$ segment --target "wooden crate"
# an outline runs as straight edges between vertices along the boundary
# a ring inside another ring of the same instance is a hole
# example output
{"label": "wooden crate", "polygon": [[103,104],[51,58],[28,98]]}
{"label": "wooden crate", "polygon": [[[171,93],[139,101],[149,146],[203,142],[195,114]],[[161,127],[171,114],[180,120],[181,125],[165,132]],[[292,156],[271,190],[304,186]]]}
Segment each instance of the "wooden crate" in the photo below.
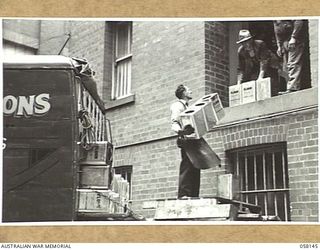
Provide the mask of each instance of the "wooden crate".
{"label": "wooden crate", "polygon": [[254,81],[248,81],[250,82],[245,82],[241,84],[241,90],[242,104],[253,102],[257,101],[256,100],[256,82]]}
{"label": "wooden crate", "polygon": [[194,104],[197,106],[202,105],[206,122],[208,128],[208,132],[211,129],[224,117],[225,113],[220,99],[218,94],[217,93],[214,93],[206,95],[199,100]]}
{"label": "wooden crate", "polygon": [[110,166],[104,165],[80,165],[79,174],[79,186],[82,187],[101,187],[108,188],[110,183],[109,184]]}
{"label": "wooden crate", "polygon": [[241,90],[241,86],[240,84],[238,85],[229,86],[229,106],[231,107],[236,106],[242,104]]}
{"label": "wooden crate", "polygon": [[268,78],[264,78],[256,81],[256,86],[257,100],[263,100],[271,97],[271,79],[269,76]]}
{"label": "wooden crate", "polygon": [[181,114],[181,120],[183,126],[190,125],[195,128],[195,133],[186,137],[199,139],[208,132],[224,117],[225,113],[221,102],[218,94],[216,93],[206,95],[198,100]]}
{"label": "wooden crate", "polygon": [[79,189],[77,190],[78,196],[78,212],[101,212],[113,214],[118,213],[123,213],[125,209],[124,208],[120,203],[119,194],[116,193],[110,190],[90,189]]}
{"label": "wooden crate", "polygon": [[[222,105],[221,101],[218,94],[216,93],[214,93],[206,95],[200,99],[200,100],[208,103],[212,105],[207,105],[210,106],[213,110],[213,112],[217,122],[218,122],[225,116],[225,112]],[[208,112],[206,111],[210,109],[205,109],[205,112]]]}
{"label": "wooden crate", "polygon": [[236,177],[232,174],[222,174],[218,176],[218,181],[217,196],[223,198],[232,200],[233,199],[237,200],[237,199],[241,198],[239,197],[240,185],[239,178]]}
{"label": "wooden crate", "polygon": [[111,143],[107,142],[101,142],[97,143],[93,143],[91,148],[88,150],[84,149],[81,145],[80,148],[80,162],[81,164],[90,165],[110,165],[112,164],[113,152],[113,147]]}
{"label": "wooden crate", "polygon": [[185,137],[198,139],[208,132],[205,119],[204,113],[201,106],[196,106],[192,105],[180,115],[183,128],[187,125],[191,125],[195,130],[194,134],[188,135]]}

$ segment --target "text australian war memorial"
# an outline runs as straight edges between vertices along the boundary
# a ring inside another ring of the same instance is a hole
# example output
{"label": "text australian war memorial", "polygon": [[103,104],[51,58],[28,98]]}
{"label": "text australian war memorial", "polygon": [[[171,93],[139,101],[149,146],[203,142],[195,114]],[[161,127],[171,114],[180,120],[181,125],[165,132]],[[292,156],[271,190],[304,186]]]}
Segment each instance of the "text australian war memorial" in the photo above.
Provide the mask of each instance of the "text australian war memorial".
{"label": "text australian war memorial", "polygon": [[[178,219],[193,219],[187,216],[183,218],[176,213],[169,214],[169,208],[184,211],[186,205],[208,207],[202,210],[204,218],[191,211],[196,218],[206,220],[269,220],[303,222],[319,222],[318,128],[318,19],[274,20],[186,21],[165,20],[161,21],[138,20],[134,21],[52,20],[39,20],[17,19],[3,20],[3,48],[5,57],[16,58],[21,55],[57,55],[73,58],[73,66],[66,61],[54,64],[54,69],[75,67],[88,93],[82,100],[79,90],[60,85],[58,92],[69,91],[75,98],[74,108],[82,107],[80,126],[84,136],[90,125],[101,128],[102,116],[107,117],[108,125],[105,130],[96,130],[95,138],[112,137],[112,166],[105,164],[88,165],[70,161],[81,173],[88,185],[79,192],[82,198],[74,198],[75,192],[65,179],[69,172],[61,180],[70,190],[66,197],[82,201],[68,210],[70,214],[84,204],[81,199],[94,199],[98,207],[103,205],[103,195],[97,198],[98,182],[108,180],[115,193],[121,193],[124,184],[127,196],[124,211],[132,211],[147,220]],[[214,153],[214,164],[210,164],[210,158],[198,157],[201,152],[192,158],[188,148],[179,147],[176,139],[189,140],[193,133],[198,140],[203,140],[203,147]],[[49,98],[49,92],[44,88],[34,110],[41,112],[41,102],[46,103],[49,115],[55,104],[62,110],[73,113],[66,99]],[[46,164],[40,164],[45,157],[53,157],[52,151],[33,150],[23,151],[31,167],[36,165],[44,169]],[[38,185],[45,171],[38,171],[33,178],[27,176],[24,182],[13,179],[18,184],[5,191],[13,192]],[[192,186],[197,185],[194,195],[187,192],[178,198],[181,178],[190,178],[186,181]],[[22,94],[8,93],[11,105],[5,107],[12,120],[18,118],[8,111]],[[197,168],[197,172],[185,177],[182,168],[188,169]],[[91,97],[97,101],[89,116],[85,110],[90,108]],[[191,125],[185,129],[182,113]],[[94,145],[99,149],[95,154],[99,155],[102,143]],[[17,151],[13,150],[10,158],[17,158]],[[208,210],[218,215],[210,217],[206,214]],[[51,82],[57,74],[44,78]],[[78,110],[77,115],[69,121],[79,121]],[[31,78],[34,83],[40,78],[35,75]],[[95,84],[91,85],[87,77],[94,79]],[[90,120],[91,114],[96,118],[95,123]],[[25,124],[33,124],[28,117]],[[52,176],[59,183],[59,176]],[[173,122],[179,127],[173,130]]]}

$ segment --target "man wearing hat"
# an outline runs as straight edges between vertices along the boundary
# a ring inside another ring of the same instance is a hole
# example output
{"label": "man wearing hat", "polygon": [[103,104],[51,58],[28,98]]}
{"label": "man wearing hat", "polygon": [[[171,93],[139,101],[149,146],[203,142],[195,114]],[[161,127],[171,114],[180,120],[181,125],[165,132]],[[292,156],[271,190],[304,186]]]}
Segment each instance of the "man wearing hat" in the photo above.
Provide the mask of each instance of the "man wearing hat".
{"label": "man wearing hat", "polygon": [[251,34],[249,30],[240,30],[239,35],[239,41],[236,43],[241,45],[238,50],[239,61],[238,74],[238,84],[249,81],[254,80],[270,77],[272,85],[272,95],[276,95],[278,88],[278,76],[279,62],[275,54],[270,51],[262,40],[255,40]]}

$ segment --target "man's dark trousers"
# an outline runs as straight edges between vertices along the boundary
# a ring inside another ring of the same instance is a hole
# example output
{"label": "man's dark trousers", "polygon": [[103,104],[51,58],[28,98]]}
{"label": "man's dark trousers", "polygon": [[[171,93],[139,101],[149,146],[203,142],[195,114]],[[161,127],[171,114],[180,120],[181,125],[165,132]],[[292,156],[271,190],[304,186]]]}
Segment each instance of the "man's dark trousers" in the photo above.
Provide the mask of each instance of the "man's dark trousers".
{"label": "man's dark trousers", "polygon": [[189,159],[182,145],[181,151],[181,155],[182,159],[180,166],[179,181],[178,198],[180,198],[184,196],[193,197],[199,197],[200,179],[200,169],[195,168]]}

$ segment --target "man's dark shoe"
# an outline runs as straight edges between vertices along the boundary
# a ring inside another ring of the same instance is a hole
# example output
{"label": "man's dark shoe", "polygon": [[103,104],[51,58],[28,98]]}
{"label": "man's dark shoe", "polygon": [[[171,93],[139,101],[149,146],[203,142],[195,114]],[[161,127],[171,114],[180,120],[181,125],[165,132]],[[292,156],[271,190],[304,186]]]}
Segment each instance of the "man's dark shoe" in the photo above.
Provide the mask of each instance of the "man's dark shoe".
{"label": "man's dark shoe", "polygon": [[289,93],[295,92],[298,90],[285,90],[287,91],[282,91],[278,92],[278,95],[288,94]]}

